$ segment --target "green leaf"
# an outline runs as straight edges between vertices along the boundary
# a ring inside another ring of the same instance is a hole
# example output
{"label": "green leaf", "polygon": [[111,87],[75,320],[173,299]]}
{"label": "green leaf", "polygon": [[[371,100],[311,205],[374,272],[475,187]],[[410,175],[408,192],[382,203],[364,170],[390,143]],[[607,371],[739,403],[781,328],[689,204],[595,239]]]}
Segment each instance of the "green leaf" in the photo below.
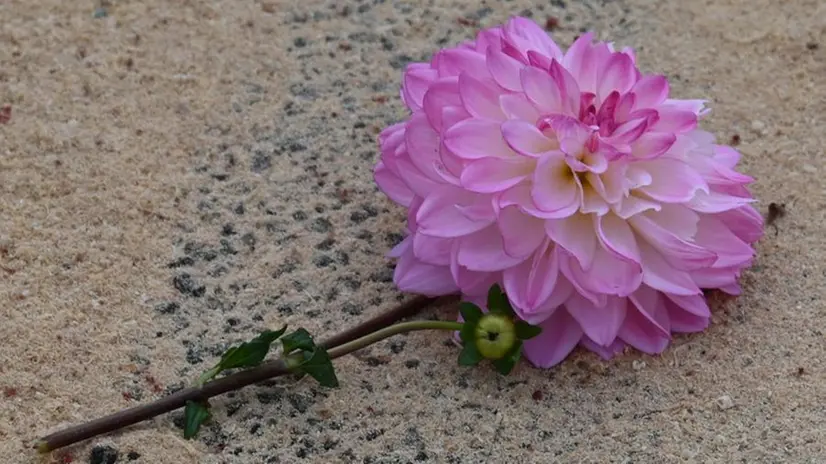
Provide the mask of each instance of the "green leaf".
{"label": "green leaf", "polygon": [[316,346],[309,355],[305,354],[308,358],[298,366],[299,370],[311,376],[318,381],[320,385],[327,387],[338,387],[339,383],[335,373],[331,358],[324,348]]}
{"label": "green leaf", "polygon": [[265,331],[253,339],[249,342],[245,342],[238,346],[230,349],[225,352],[217,366],[221,371],[229,369],[247,367],[253,367],[259,365],[264,359],[269,351],[271,344],[280,337],[286,330],[286,326],[281,329],[276,331]]}
{"label": "green leaf", "polygon": [[473,343],[467,343],[464,347],[460,353],[458,360],[459,365],[466,366],[474,366],[478,364],[483,358],[483,357]]}
{"label": "green leaf", "polygon": [[515,315],[512,307],[507,297],[503,292],[499,284],[494,284],[489,290],[487,300],[487,304],[489,312],[511,315],[511,316]]}
{"label": "green leaf", "polygon": [[467,323],[471,323],[475,324],[480,320],[483,315],[482,310],[476,305],[472,303],[468,302],[460,302],[460,312],[464,321]]}
{"label": "green leaf", "polygon": [[539,335],[542,331],[541,327],[532,325],[524,321],[517,321],[515,325],[515,332],[518,339],[522,340],[526,340],[531,339]]}
{"label": "green leaf", "polygon": [[302,328],[300,328],[295,331],[282,337],[281,342],[283,345],[283,354],[286,355],[296,350],[311,352],[315,349],[315,344],[311,336],[308,331]]}
{"label": "green leaf", "polygon": [[201,425],[211,417],[210,408],[208,402],[196,402],[191,400],[186,402],[185,411],[185,418],[184,439],[190,439],[195,437],[200,429]]}
{"label": "green leaf", "polygon": [[491,362],[499,373],[503,375],[508,375],[513,369],[517,363],[520,358],[522,350],[522,343],[518,342],[514,348],[511,353],[500,359]]}

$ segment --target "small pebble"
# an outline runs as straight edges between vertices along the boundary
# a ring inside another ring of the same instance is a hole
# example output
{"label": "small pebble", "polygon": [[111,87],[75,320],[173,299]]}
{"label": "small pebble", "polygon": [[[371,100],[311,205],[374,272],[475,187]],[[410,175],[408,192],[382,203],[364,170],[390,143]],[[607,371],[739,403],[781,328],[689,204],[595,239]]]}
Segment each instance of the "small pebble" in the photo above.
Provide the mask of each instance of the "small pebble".
{"label": "small pebble", "polygon": [[734,407],[734,403],[732,398],[728,395],[724,395],[716,399],[716,401],[718,406],[721,410],[727,410]]}
{"label": "small pebble", "polygon": [[632,366],[634,370],[638,371],[643,369],[647,366],[646,365],[645,361],[640,360],[636,360],[632,362]]}
{"label": "small pebble", "polygon": [[751,124],[751,129],[756,133],[764,136],[766,127],[765,123],[759,120],[754,120]]}

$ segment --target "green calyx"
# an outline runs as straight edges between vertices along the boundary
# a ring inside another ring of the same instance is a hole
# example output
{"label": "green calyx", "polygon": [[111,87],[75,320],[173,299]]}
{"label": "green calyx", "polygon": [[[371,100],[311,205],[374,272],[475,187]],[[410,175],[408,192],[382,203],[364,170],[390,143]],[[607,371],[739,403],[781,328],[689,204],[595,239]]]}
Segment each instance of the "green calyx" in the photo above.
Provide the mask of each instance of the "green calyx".
{"label": "green calyx", "polygon": [[495,285],[489,290],[487,304],[489,312],[485,314],[479,307],[471,303],[465,302],[461,303],[460,309],[464,322],[460,335],[464,346],[459,358],[459,364],[470,366],[478,364],[482,359],[490,359],[500,374],[506,375],[511,372],[521,356],[523,341],[533,338],[541,333],[541,329],[518,319],[508,299],[499,286]]}
{"label": "green calyx", "polygon": [[476,346],[482,356],[487,359],[497,360],[502,358],[510,352],[517,340],[515,332],[515,326],[513,320],[501,314],[488,314],[481,317],[477,324],[475,329],[474,340]]}

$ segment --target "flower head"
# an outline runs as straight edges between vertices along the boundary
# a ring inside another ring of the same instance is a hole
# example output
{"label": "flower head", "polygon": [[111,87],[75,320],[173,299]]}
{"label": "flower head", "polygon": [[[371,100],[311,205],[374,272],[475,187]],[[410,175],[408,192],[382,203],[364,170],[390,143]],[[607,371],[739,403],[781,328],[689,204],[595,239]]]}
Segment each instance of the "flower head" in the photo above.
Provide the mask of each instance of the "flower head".
{"label": "flower head", "polygon": [[698,121],[707,113],[703,101],[671,99],[666,77],[640,73],[632,49],[615,50],[611,43],[595,42],[591,33],[580,36],[565,53],[535,22],[517,17],[500,26],[481,31],[474,41],[439,51],[429,63],[411,63],[404,72],[401,97],[412,114],[404,121],[386,128],[380,135],[381,159],[374,171],[379,189],[408,210],[407,236],[390,254],[398,259],[394,280],[400,290],[431,295],[461,292],[468,300],[481,302],[491,284],[501,284],[519,318],[543,327],[542,335],[525,342],[525,355],[537,366],[549,367],[561,361],[579,344],[609,358],[627,344],[650,354],[666,348],[672,332],[703,331],[711,317],[701,289],[717,289],[737,295],[739,273],[753,261],[753,245],[763,234],[763,223],[745,186],[753,179],[734,170],[740,155],[731,147],[715,144],[713,135],[698,128]]}

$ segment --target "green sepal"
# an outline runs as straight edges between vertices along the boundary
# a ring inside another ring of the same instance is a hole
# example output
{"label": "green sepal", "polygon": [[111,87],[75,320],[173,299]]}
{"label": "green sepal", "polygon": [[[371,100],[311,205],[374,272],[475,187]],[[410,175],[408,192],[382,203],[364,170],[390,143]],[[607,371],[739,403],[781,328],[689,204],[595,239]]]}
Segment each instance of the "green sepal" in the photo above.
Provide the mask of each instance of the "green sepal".
{"label": "green sepal", "polygon": [[477,324],[483,315],[482,310],[476,305],[472,303],[468,302],[460,302],[460,312],[465,323]]}
{"label": "green sepal", "polygon": [[464,346],[458,357],[458,364],[464,366],[475,366],[484,358],[473,343],[468,343],[464,345]]}
{"label": "green sepal", "polygon": [[493,284],[489,290],[487,298],[487,302],[488,310],[493,313],[505,314],[511,316],[515,316],[514,311],[507,297],[498,284]]}
{"label": "green sepal", "polygon": [[516,335],[519,340],[528,340],[533,338],[539,335],[542,331],[541,327],[532,325],[524,321],[517,321],[515,325],[515,331]]}
{"label": "green sepal", "polygon": [[506,356],[500,359],[492,361],[493,364],[497,371],[502,375],[508,375],[513,369],[519,360],[522,352],[522,341],[516,343],[513,350]]}
{"label": "green sepal", "polygon": [[193,401],[191,400],[186,402],[185,411],[185,416],[184,439],[190,439],[195,437],[200,429],[201,425],[211,417],[211,413],[209,403],[205,401]]}

